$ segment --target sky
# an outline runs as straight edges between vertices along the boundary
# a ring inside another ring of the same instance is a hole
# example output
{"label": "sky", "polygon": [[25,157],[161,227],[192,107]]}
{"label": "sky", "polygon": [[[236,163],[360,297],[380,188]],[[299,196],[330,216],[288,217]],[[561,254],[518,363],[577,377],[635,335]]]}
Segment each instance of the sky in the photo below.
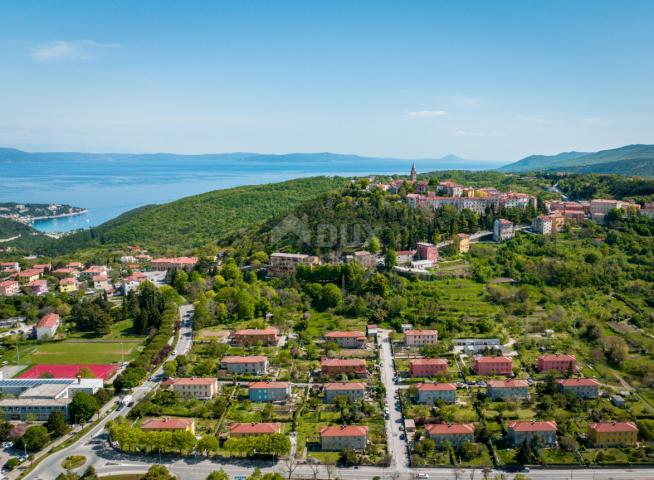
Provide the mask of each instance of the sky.
{"label": "sky", "polygon": [[260,153],[329,152],[393,158],[438,158],[451,153],[467,159],[514,161],[532,154],[550,155],[566,151],[597,151],[637,143],[654,144],[654,2],[576,1],[497,2],[373,1],[239,1],[227,2],[104,1],[0,2],[0,146],[36,151],[215,153],[243,151]]}

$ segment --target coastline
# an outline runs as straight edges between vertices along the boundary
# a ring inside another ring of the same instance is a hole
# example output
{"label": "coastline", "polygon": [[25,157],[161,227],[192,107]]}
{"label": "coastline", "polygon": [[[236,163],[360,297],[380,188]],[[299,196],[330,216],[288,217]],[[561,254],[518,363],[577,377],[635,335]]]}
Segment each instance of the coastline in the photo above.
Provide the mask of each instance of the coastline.
{"label": "coastline", "polygon": [[29,221],[30,223],[36,220],[51,219],[60,218],[78,215],[88,213],[88,209],[87,211],[86,209],[81,211],[72,213],[61,214],[53,216],[35,217],[30,217]]}

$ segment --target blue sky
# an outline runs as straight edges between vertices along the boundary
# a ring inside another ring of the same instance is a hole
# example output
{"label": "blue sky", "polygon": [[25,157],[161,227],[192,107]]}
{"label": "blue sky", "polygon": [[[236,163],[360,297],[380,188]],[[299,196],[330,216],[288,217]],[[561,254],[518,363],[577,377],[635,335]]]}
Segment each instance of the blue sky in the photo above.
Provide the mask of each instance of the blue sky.
{"label": "blue sky", "polygon": [[452,153],[467,159],[516,160],[531,154],[555,154],[564,151],[596,151],[636,143],[654,143],[654,2],[487,2],[386,2],[380,1],[280,2],[23,2],[0,4],[0,145],[35,150],[201,153],[244,151],[264,153],[323,152],[402,158],[436,158]]}

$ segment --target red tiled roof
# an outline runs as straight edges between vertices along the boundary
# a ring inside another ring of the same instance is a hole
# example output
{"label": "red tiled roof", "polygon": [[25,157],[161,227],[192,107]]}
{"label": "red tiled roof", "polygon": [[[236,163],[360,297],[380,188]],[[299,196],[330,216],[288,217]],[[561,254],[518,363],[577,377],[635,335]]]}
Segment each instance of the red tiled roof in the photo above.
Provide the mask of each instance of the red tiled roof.
{"label": "red tiled roof", "polygon": [[365,390],[366,385],[362,383],[355,382],[351,383],[345,382],[340,382],[336,383],[324,383],[324,390],[331,390],[329,391],[338,390]]}
{"label": "red tiled roof", "polygon": [[255,389],[276,388],[276,389],[283,388],[287,388],[291,385],[290,382],[270,382],[265,381],[261,382],[250,382],[248,385],[250,389]]}
{"label": "red tiled roof", "polygon": [[489,380],[485,382],[490,386],[494,388],[503,388],[524,387],[528,387],[528,382],[525,380]]}
{"label": "red tiled roof", "polygon": [[424,383],[416,385],[416,390],[421,391],[451,391],[456,390],[456,383]]}
{"label": "red tiled roof", "polygon": [[229,356],[222,358],[221,363],[241,364],[242,363],[256,363],[265,362],[268,358],[264,356]]}
{"label": "red tiled roof", "polygon": [[215,378],[209,378],[193,377],[191,378],[178,378],[174,380],[173,385],[210,385],[216,382],[218,380]]}
{"label": "red tiled roof", "polygon": [[36,328],[45,327],[47,327],[52,328],[55,324],[59,318],[59,315],[54,313],[50,313],[50,314],[45,315],[41,320],[36,326]]}
{"label": "red tiled roof", "polygon": [[439,331],[435,330],[412,330],[405,332],[405,335],[437,335]]}
{"label": "red tiled roof", "polygon": [[538,356],[538,359],[541,360],[545,361],[549,361],[566,360],[564,361],[576,360],[576,357],[573,355],[544,355],[542,356]]}
{"label": "red tiled roof", "polygon": [[512,363],[512,360],[509,358],[501,356],[494,356],[490,357],[476,357],[475,360],[476,361],[480,363],[501,362]]}
{"label": "red tiled roof", "polygon": [[590,201],[591,205],[593,203],[615,203],[620,201],[618,200],[599,199],[594,199]]}
{"label": "red tiled roof", "polygon": [[141,429],[165,429],[178,430],[182,429],[185,430],[194,423],[194,419],[163,418],[153,418],[151,419],[145,419],[141,424]]}
{"label": "red tiled roof", "polygon": [[276,335],[277,331],[270,329],[243,329],[235,332],[238,335]]}
{"label": "red tiled roof", "polygon": [[73,273],[78,270],[71,268],[59,268],[61,269],[57,269],[52,273],[64,273],[68,274],[69,273]]}
{"label": "red tiled roof", "polygon": [[460,234],[456,234],[461,238],[468,238],[469,236],[468,234],[462,233],[458,233]]}
{"label": "red tiled roof", "polygon": [[519,422],[509,422],[508,424],[509,428],[511,428],[515,431],[556,431],[557,429],[557,425],[555,421],[523,421]]}
{"label": "red tiled roof", "polygon": [[430,435],[449,434],[474,434],[474,425],[471,423],[468,424],[429,424],[425,426]]}
{"label": "red tiled roof", "polygon": [[96,275],[98,276],[93,276],[92,279],[94,281],[104,281],[108,280],[108,276],[106,275]]}
{"label": "red tiled roof", "polygon": [[556,381],[561,384],[565,387],[584,386],[600,386],[599,382],[595,379],[585,378],[581,379],[557,379]]}
{"label": "red tiled roof", "polygon": [[633,431],[638,432],[638,428],[634,422],[605,422],[601,423],[588,423],[589,428],[598,432],[618,432]]}
{"label": "red tiled roof", "polygon": [[72,262],[67,265],[69,267],[78,268],[83,266],[84,265],[80,262]]}
{"label": "red tiled roof", "polygon": [[92,266],[82,272],[85,273],[99,273],[104,272],[107,270],[103,267],[99,266]]}
{"label": "red tiled roof", "polygon": [[413,252],[411,251],[398,251],[397,250],[396,255],[413,255]]}
{"label": "red tiled roof", "polygon": [[42,284],[47,284],[47,280],[42,279],[40,280],[36,280],[28,283],[28,284],[25,285],[29,287],[34,287],[44,285]]}
{"label": "red tiled roof", "polygon": [[358,331],[347,332],[337,331],[333,331],[335,332],[331,332],[325,333],[325,337],[328,338],[348,338],[355,337],[353,338],[365,337],[365,333]]}
{"label": "red tiled roof", "polygon": [[36,269],[27,269],[29,270],[24,270],[18,273],[18,276],[27,278],[32,276],[39,275],[44,272],[42,271],[44,270]]}
{"label": "red tiled roof", "polygon": [[368,426],[336,426],[332,427],[326,426],[320,428],[319,431],[321,437],[344,437],[359,436],[363,436],[367,435],[369,428]]}
{"label": "red tiled roof", "polygon": [[35,269],[51,269],[51,264],[37,264],[32,267]]}
{"label": "red tiled roof", "polygon": [[362,359],[322,359],[321,362],[321,366],[366,366],[366,361]]}
{"label": "red tiled roof", "polygon": [[272,434],[277,433],[281,427],[281,423],[258,423],[233,423],[229,425],[230,431],[232,433],[249,433]]}
{"label": "red tiled roof", "polygon": [[19,283],[16,281],[8,280],[1,283],[0,284],[1,287],[6,287]]}
{"label": "red tiled roof", "polygon": [[447,365],[447,363],[448,363],[446,359],[440,359],[427,358],[423,359],[416,359],[410,360],[410,366],[417,365],[439,365],[443,364]]}

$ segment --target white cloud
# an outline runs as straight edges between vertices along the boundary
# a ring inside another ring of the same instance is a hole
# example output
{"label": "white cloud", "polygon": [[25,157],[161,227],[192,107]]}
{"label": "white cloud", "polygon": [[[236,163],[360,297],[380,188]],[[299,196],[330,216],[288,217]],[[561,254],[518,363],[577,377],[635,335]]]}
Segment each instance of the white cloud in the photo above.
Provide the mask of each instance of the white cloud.
{"label": "white cloud", "polygon": [[42,62],[71,61],[89,60],[95,57],[99,49],[117,48],[121,46],[117,44],[103,44],[92,41],[84,40],[79,40],[74,42],[62,41],[57,41],[47,42],[32,49],[32,57],[35,61]]}
{"label": "white cloud", "polygon": [[468,136],[475,135],[483,135],[483,133],[479,132],[467,132],[459,130],[459,131],[454,132],[453,135],[464,135]]}
{"label": "white cloud", "polygon": [[607,119],[595,118],[587,118],[589,119],[584,119],[583,118],[582,123],[587,124],[589,124],[601,126],[609,126],[611,125],[611,121]]}
{"label": "white cloud", "polygon": [[449,113],[446,111],[422,111],[412,112],[406,111],[404,112],[411,116],[422,117],[439,116],[446,115]]}
{"label": "white cloud", "polygon": [[499,132],[493,131],[495,132],[490,132],[494,135],[504,135],[507,133],[503,132]]}

